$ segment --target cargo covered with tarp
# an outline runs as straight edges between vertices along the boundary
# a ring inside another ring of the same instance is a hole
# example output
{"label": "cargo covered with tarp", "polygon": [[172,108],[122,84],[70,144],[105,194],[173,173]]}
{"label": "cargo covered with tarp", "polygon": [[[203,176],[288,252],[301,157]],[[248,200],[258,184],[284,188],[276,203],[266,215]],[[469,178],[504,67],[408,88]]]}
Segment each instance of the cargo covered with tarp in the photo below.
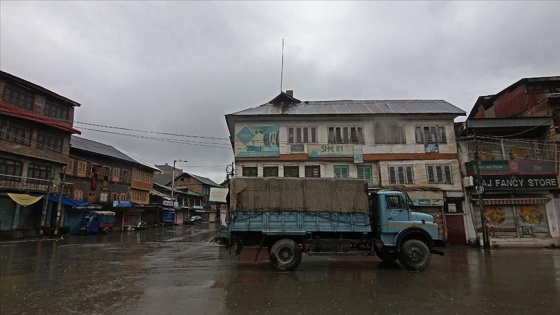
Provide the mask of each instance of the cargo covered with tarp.
{"label": "cargo covered with tarp", "polygon": [[356,179],[310,178],[235,177],[230,180],[230,208],[231,212],[242,211],[256,211],[260,212],[283,211],[310,211],[314,212],[321,211],[349,213],[355,212],[368,213],[367,181]]}

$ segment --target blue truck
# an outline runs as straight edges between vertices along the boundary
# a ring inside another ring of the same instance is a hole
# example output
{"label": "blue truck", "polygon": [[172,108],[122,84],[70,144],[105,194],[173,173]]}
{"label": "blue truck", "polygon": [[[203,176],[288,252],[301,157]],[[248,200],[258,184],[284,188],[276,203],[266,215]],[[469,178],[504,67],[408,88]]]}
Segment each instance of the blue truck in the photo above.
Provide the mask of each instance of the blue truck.
{"label": "blue truck", "polygon": [[309,178],[283,178],[235,177],[230,180],[227,223],[227,245],[235,254],[239,254],[245,246],[258,247],[257,255],[265,247],[268,251],[272,268],[279,271],[294,271],[302,260],[302,252],[311,255],[376,255],[382,260],[388,262],[399,261],[406,269],[419,271],[429,267],[432,252],[443,255],[445,244],[443,240],[438,239],[438,227],[432,215],[411,211],[412,203],[406,192],[391,190],[368,190],[366,181],[357,179]]}

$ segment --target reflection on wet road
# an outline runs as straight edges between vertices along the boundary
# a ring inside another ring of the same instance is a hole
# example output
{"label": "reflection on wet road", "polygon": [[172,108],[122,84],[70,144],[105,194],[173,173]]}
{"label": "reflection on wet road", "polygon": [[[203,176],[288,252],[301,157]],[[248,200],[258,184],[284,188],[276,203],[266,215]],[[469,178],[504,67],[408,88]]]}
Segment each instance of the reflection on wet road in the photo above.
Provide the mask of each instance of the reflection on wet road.
{"label": "reflection on wet road", "polygon": [[434,256],[430,267],[422,272],[410,272],[397,265],[386,264],[373,257],[304,257],[298,269],[290,274],[269,271],[266,253],[261,253],[258,262],[254,262],[256,251],[247,250],[240,256],[229,255],[225,248],[211,241],[216,233],[214,225],[180,226],[110,234],[105,236],[69,236],[62,240],[36,240],[0,243],[0,314],[36,314],[40,313],[81,314],[365,314],[470,314],[477,313],[500,314],[521,314],[558,311],[560,305],[560,249],[498,249],[486,254],[481,249],[465,248],[450,248],[444,257]]}

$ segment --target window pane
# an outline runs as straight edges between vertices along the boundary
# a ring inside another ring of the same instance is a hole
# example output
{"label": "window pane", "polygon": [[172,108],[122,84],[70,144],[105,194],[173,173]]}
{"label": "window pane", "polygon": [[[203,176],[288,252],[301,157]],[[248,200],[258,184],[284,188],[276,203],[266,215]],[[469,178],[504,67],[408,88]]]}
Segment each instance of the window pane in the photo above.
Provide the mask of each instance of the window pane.
{"label": "window pane", "polygon": [[423,138],[422,130],[421,127],[416,127],[415,131],[416,141],[418,143],[424,143]]}
{"label": "window pane", "polygon": [[284,177],[299,177],[299,167],[297,166],[284,166]]}
{"label": "window pane", "polygon": [[278,167],[263,167],[263,177],[278,177]]}
{"label": "window pane", "polygon": [[308,138],[309,138],[308,132],[308,128],[306,127],[304,127],[303,130],[303,143],[307,143],[309,142]]}
{"label": "window pane", "polygon": [[408,179],[406,183],[409,184],[413,184],[413,175],[412,168],[413,167],[410,166],[406,167],[407,177],[407,179]]}
{"label": "window pane", "polygon": [[433,166],[429,166],[427,167],[428,175],[428,183],[434,183],[435,181],[434,177],[434,173]]}
{"label": "window pane", "polygon": [[315,143],[317,142],[316,137],[316,129],[315,127],[311,127],[311,143]]}
{"label": "window pane", "polygon": [[301,143],[302,141],[301,132],[301,128],[297,128],[296,131],[296,143]]}
{"label": "window pane", "polygon": [[335,132],[333,127],[329,127],[328,134],[328,143],[331,144],[335,143]]}
{"label": "window pane", "polygon": [[290,143],[294,143],[294,128],[288,128],[288,142]]}

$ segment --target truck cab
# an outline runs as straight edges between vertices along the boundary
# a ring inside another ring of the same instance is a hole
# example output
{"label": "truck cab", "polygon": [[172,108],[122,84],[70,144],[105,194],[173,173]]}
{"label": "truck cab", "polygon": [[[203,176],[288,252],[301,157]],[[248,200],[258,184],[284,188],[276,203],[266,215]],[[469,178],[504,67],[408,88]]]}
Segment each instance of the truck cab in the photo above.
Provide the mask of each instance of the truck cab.
{"label": "truck cab", "polygon": [[[402,255],[405,255],[403,247],[404,243],[412,239],[417,240],[423,243],[431,253],[443,254],[444,242],[438,238],[438,227],[433,217],[428,214],[412,211],[412,203],[406,193],[398,191],[386,190],[379,190],[381,191],[370,192],[371,217],[373,218],[374,232],[376,234],[375,251],[380,258],[385,261],[394,261],[399,259],[403,265]],[[425,249],[417,249],[417,251],[425,251]],[[421,266],[416,264],[416,269]]]}

